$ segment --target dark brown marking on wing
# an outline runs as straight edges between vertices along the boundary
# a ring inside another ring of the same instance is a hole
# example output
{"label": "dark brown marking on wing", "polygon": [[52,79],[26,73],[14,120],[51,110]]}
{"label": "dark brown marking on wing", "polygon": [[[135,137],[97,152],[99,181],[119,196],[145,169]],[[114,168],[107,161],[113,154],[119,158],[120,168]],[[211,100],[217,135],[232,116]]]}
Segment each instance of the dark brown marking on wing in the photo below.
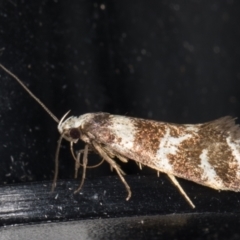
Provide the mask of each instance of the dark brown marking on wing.
{"label": "dark brown marking on wing", "polygon": [[208,145],[209,154],[208,155],[209,159],[209,163],[212,165],[218,176],[224,183],[225,187],[232,187],[240,189],[240,182],[237,177],[238,167],[238,163],[234,156],[233,156],[231,148],[227,145],[227,138],[231,138],[233,142],[240,137],[238,124],[237,126],[233,119],[229,117],[225,117],[202,125],[201,134],[207,139],[212,141]]}
{"label": "dark brown marking on wing", "polygon": [[[200,148],[199,149],[200,140],[196,137],[191,137],[181,142],[177,149],[176,154],[169,154],[168,159],[169,157],[169,163],[173,166],[174,172],[178,174],[177,175],[182,177],[186,179],[198,180],[201,179],[202,172],[198,167],[199,164],[200,166],[200,159],[199,157],[202,151],[200,146]],[[184,134],[184,131],[182,131],[181,134]]]}
{"label": "dark brown marking on wing", "polygon": [[198,133],[187,139],[180,144],[176,155],[169,155],[170,162],[178,176],[183,178],[190,179],[204,185],[207,180],[202,178],[203,169],[200,167],[201,161],[200,156],[205,148],[208,152],[208,161],[217,174],[217,178],[223,182],[223,187],[230,188],[234,188],[231,190],[240,190],[240,181],[237,177],[238,167],[238,163],[233,154],[227,143],[226,138],[230,136],[234,139],[238,139],[240,135],[238,126],[235,124],[233,119],[229,117],[225,117],[208,123],[198,125],[199,129]]}
{"label": "dark brown marking on wing", "polygon": [[134,119],[133,123],[135,127],[134,151],[138,154],[143,155],[155,156],[156,152],[158,151],[160,142],[162,137],[164,136],[166,128],[165,124],[158,122],[151,121],[140,119]]}

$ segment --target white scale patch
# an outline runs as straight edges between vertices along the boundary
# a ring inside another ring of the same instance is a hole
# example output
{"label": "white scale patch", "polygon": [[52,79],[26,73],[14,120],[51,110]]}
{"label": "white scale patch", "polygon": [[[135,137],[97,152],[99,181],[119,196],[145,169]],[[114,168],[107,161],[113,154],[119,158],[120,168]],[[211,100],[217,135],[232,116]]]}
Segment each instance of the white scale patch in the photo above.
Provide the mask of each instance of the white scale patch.
{"label": "white scale patch", "polygon": [[126,117],[118,116],[114,116],[111,121],[112,125],[109,127],[111,130],[117,137],[122,139],[121,144],[125,149],[132,150],[135,138],[135,132],[136,132],[133,122],[132,124],[132,120]]}
{"label": "white scale patch", "polygon": [[208,160],[209,160],[208,155],[208,150],[204,148],[200,156],[201,164],[199,166],[203,171],[202,176],[201,174],[201,179],[212,186],[213,186],[218,189],[220,189],[222,184],[220,180],[221,179],[217,180],[217,175],[215,171],[211,165]]}
{"label": "white scale patch", "polygon": [[199,129],[199,126],[197,125],[187,124],[183,125],[186,127],[186,131],[188,131],[197,133]]}
{"label": "white scale patch", "polygon": [[[227,137],[226,141],[232,152],[232,154],[238,163],[238,170],[240,170],[240,144],[239,140],[234,142],[232,142],[230,137]],[[237,175],[240,179],[240,171],[237,171]]]}
{"label": "white scale patch", "polygon": [[169,162],[168,156],[169,154],[176,155],[177,153],[178,148],[181,143],[189,138],[193,137],[192,136],[191,134],[185,134],[184,136],[174,137],[170,135],[170,129],[167,129],[167,130],[164,136],[161,140],[159,145],[159,149],[156,154],[157,159],[159,159],[160,160],[157,165],[161,170],[162,168],[164,172],[171,172],[172,170],[172,166]]}

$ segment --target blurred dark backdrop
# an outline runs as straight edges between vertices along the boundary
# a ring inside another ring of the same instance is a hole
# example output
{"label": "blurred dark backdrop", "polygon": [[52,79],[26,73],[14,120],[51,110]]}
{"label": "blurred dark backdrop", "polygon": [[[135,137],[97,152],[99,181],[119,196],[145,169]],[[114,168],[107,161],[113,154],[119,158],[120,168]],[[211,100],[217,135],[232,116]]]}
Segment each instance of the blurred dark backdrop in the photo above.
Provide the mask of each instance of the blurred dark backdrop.
{"label": "blurred dark backdrop", "polygon": [[[240,116],[239,94],[240,90],[240,39],[239,16],[240,2],[232,0],[224,1],[203,1],[199,0],[183,1],[91,1],[87,0],[59,1],[55,0],[27,1],[11,1],[0,1],[0,62],[22,79],[29,87],[51,110],[59,118],[71,108],[71,115],[80,115],[84,113],[101,111],[130,116],[180,123],[197,123],[212,120],[225,115]],[[0,184],[28,181],[51,180],[53,176],[55,148],[58,137],[56,124],[28,94],[12,79],[0,70]],[[63,143],[60,159],[60,179],[73,178],[73,161],[69,152],[68,143]],[[156,174],[153,170],[145,168],[143,173],[133,163],[122,166],[128,174]],[[112,174],[106,164],[99,168],[87,171],[88,178]],[[93,162],[99,160],[92,156]]]}
{"label": "blurred dark backdrop", "polygon": [[[136,1],[44,0],[34,1],[16,0],[0,1],[0,62],[22,79],[33,92],[60,118],[71,108],[71,115],[80,115],[85,113],[102,111],[123,115],[179,123],[198,123],[212,120],[227,115],[240,118],[240,13],[240,2],[236,0],[217,1],[185,0]],[[87,171],[87,177],[83,193],[77,195],[71,194],[77,182],[67,181],[73,178],[74,164],[67,142],[63,142],[60,154],[60,183],[54,194],[49,194],[49,181],[42,184],[42,180],[53,180],[54,157],[58,136],[56,124],[38,104],[10,77],[0,69],[0,226],[22,223],[96,218],[89,226],[87,221],[77,222],[76,229],[93,235],[99,240],[99,233],[104,230],[103,239],[108,239],[109,234],[141,239],[165,237],[175,239],[202,239],[222,239],[224,235],[230,239],[239,239],[239,193],[226,192],[221,193],[188,181],[179,181],[197,206],[195,212],[191,209],[173,185],[164,178],[164,174],[158,179],[154,170],[145,167],[141,172],[133,161],[122,165],[133,192],[133,196],[129,203],[125,201],[125,189],[107,164]],[[54,231],[51,224],[45,224],[33,231],[34,225],[30,225],[30,239],[36,238],[31,234],[37,233],[37,238]],[[71,230],[71,222],[64,223],[64,228],[56,229],[56,239],[66,239],[63,231],[75,237],[80,235]],[[18,228],[10,228],[8,232],[0,227],[1,234],[19,234]],[[89,156],[90,164],[98,163],[99,159],[95,154]],[[117,217],[117,221],[102,221],[97,218]],[[25,223],[22,228],[26,239],[27,227]],[[179,213],[174,215],[163,216],[170,213]],[[76,148],[83,148],[81,142]]]}

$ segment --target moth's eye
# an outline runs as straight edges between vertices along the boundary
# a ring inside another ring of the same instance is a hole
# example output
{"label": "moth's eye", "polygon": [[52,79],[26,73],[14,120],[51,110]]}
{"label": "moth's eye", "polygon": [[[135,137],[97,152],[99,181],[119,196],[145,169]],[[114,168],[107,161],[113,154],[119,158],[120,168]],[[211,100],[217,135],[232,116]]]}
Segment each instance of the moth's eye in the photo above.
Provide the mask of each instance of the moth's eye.
{"label": "moth's eye", "polygon": [[72,139],[79,139],[80,137],[80,132],[78,128],[72,128],[71,130],[70,128],[69,134]]}

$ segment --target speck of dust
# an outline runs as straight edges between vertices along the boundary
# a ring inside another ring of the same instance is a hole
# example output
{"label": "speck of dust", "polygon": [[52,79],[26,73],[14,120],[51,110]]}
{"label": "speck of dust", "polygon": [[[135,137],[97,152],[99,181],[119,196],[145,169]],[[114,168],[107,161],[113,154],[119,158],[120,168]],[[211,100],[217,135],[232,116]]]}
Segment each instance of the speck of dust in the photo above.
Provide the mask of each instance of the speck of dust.
{"label": "speck of dust", "polygon": [[101,4],[100,7],[101,10],[105,10],[106,8],[105,4]]}
{"label": "speck of dust", "polygon": [[92,198],[95,200],[99,199],[98,198],[98,194],[94,194]]}

